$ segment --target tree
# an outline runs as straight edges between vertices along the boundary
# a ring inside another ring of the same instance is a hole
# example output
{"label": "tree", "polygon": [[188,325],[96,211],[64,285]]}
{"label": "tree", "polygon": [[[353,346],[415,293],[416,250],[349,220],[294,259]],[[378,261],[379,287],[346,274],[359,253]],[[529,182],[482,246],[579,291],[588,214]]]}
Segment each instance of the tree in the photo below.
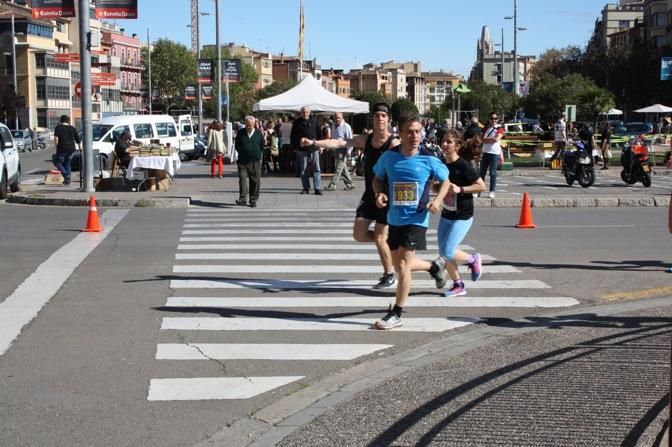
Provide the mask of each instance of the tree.
{"label": "tree", "polygon": [[545,74],[532,82],[529,95],[524,100],[525,110],[532,116],[537,115],[541,119],[549,121],[554,120],[565,108],[566,104],[577,104],[577,120],[592,121],[597,119],[598,115],[614,105],[614,97],[612,93],[605,89],[599,87],[590,79],[580,74],[575,73],[559,78],[555,77],[549,74]]}
{"label": "tree", "polygon": [[[160,39],[152,46],[152,89],[157,91],[160,99],[168,107],[184,103],[184,92],[187,85],[196,81],[195,57],[185,46],[167,39]],[[147,86],[148,76],[148,60],[146,50],[143,50],[143,64],[146,68],[143,72],[143,81]]]}
{"label": "tree", "polygon": [[257,92],[257,99],[261,100],[267,98],[279,95],[289,90],[297,85],[297,81],[293,80],[279,80],[273,82],[267,86],[263,88]]}
{"label": "tree", "polygon": [[398,122],[401,114],[404,113],[419,114],[419,111],[417,107],[414,102],[407,98],[400,98],[392,104],[391,108],[391,112],[393,120]]}
{"label": "tree", "polygon": [[578,73],[582,72],[582,68],[584,57],[584,53],[580,47],[576,46],[570,46],[560,49],[553,48],[548,50],[541,55],[539,59],[532,67],[530,71],[530,76],[532,80],[538,79],[544,75],[550,75],[559,78],[574,73]]}
{"label": "tree", "polygon": [[[472,92],[460,94],[461,110],[477,110],[480,116],[494,111],[504,117],[513,117],[519,105],[519,98],[512,93],[503,90],[500,86],[487,84],[483,81],[472,81],[468,85]],[[452,99],[447,99],[443,106],[452,109]]]}
{"label": "tree", "polygon": [[[254,67],[241,60],[241,78],[239,82],[229,84],[230,103],[229,107],[230,119],[242,121],[245,116],[252,114],[253,105],[257,98],[256,84],[259,76]],[[204,112],[206,116],[213,117],[217,116],[217,99],[216,97],[211,100],[204,102]],[[216,49],[210,47],[202,51],[201,58],[209,58],[213,60],[213,67],[216,67]],[[222,59],[230,59],[231,57],[227,49],[222,49]],[[226,95],[224,82],[222,85],[222,95]],[[226,119],[225,106],[223,106],[223,119]],[[217,94],[216,85],[214,91],[215,97]]]}

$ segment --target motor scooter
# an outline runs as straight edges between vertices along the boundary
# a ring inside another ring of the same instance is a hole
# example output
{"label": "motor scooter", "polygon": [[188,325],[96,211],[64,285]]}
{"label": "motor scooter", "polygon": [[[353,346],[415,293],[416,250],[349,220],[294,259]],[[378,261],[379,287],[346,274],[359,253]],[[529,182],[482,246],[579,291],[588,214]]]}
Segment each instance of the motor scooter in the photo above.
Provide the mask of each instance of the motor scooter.
{"label": "motor scooter", "polygon": [[576,149],[572,150],[566,149],[563,155],[563,171],[566,181],[569,186],[573,185],[574,181],[578,181],[579,185],[585,188],[592,186],[595,181],[595,174],[593,158],[586,148],[584,143],[580,140],[575,140],[568,142]]}
{"label": "motor scooter", "polygon": [[623,181],[627,184],[632,185],[641,180],[644,187],[650,187],[652,183],[648,151],[641,136],[630,140],[622,152],[621,157],[621,165],[624,167],[620,174]]}

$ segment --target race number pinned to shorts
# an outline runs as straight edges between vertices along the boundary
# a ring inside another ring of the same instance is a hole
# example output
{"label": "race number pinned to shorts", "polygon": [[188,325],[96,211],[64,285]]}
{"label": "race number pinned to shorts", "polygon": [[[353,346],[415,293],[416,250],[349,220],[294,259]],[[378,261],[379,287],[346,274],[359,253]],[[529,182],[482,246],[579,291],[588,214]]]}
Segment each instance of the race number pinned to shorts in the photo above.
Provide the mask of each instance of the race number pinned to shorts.
{"label": "race number pinned to shorts", "polygon": [[392,204],[394,206],[417,206],[419,201],[418,193],[419,185],[417,182],[393,182],[393,190],[394,194]]}

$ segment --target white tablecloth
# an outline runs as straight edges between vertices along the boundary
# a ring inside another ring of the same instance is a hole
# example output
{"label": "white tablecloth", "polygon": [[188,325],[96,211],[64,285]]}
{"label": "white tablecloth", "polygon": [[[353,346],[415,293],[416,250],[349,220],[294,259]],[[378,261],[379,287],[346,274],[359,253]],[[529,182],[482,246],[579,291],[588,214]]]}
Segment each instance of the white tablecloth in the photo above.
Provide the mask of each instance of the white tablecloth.
{"label": "white tablecloth", "polygon": [[155,156],[133,157],[130,162],[127,172],[127,178],[133,178],[135,169],[151,169],[162,170],[168,173],[172,178],[179,169],[181,168],[181,163],[177,154],[170,156]]}

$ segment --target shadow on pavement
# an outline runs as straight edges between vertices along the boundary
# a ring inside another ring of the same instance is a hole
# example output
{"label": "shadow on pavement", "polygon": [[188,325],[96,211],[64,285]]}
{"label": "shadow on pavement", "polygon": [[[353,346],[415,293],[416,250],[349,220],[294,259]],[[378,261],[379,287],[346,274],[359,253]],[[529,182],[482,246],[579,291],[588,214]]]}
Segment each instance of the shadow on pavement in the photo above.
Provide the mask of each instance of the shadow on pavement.
{"label": "shadow on pavement", "polygon": [[[534,318],[528,323],[508,322],[509,327],[524,327],[528,326],[551,327],[557,324],[592,327],[635,328],[626,332],[594,338],[570,346],[527,358],[481,375],[438,396],[397,421],[369,443],[368,446],[395,445],[395,440],[412,427],[426,422],[422,421],[434,412],[451,403],[457,401],[459,406],[436,424],[422,429],[425,433],[415,445],[422,446],[433,445],[438,435],[459,418],[486,401],[511,388],[519,385],[526,380],[558,367],[574,363],[575,369],[591,363],[587,356],[602,355],[603,362],[609,362],[608,354],[631,349],[644,349],[664,351],[660,355],[669,359],[669,343],[658,344],[654,338],[664,336],[664,340],[669,340],[669,335],[672,331],[672,318],[622,317],[596,317],[594,321],[563,321],[572,318],[582,318],[591,317],[590,313],[558,318]],[[651,423],[665,410],[669,397],[668,392],[647,409],[627,433],[621,445],[634,446]],[[491,382],[495,386],[465,403],[459,402],[466,395],[473,394],[477,388],[485,385]],[[506,319],[486,319],[488,324],[505,325]],[[612,360],[613,367],[618,370],[619,362]],[[516,376],[504,382],[500,383],[507,376]],[[650,341],[648,345],[641,342]]]}

